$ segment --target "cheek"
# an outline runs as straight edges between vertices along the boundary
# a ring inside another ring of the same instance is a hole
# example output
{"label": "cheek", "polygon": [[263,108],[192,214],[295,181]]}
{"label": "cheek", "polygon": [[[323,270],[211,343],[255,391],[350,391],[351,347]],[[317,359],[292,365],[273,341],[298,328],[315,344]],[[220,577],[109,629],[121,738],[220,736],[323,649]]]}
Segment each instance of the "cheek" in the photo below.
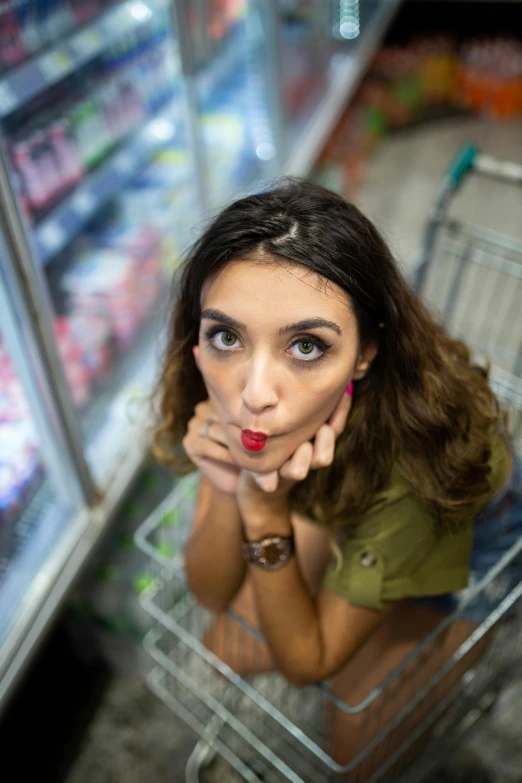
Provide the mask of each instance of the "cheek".
{"label": "cheek", "polygon": [[232,387],[231,377],[229,373],[225,372],[222,367],[213,365],[213,363],[204,361],[201,356],[199,368],[209,395],[210,400],[212,401],[217,412],[220,413],[226,409],[233,402],[234,394],[237,398],[237,392]]}
{"label": "cheek", "polygon": [[333,379],[327,386],[323,384],[309,384],[296,397],[293,409],[299,428],[308,431],[316,431],[318,427],[325,423],[335,409],[343,392],[345,391],[347,383],[344,377]]}

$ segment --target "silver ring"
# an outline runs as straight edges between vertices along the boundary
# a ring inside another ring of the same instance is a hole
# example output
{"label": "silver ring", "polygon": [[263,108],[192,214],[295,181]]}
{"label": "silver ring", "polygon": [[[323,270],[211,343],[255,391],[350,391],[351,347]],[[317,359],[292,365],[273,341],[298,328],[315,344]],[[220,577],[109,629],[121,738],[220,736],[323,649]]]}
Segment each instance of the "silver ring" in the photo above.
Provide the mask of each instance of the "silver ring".
{"label": "silver ring", "polygon": [[210,427],[214,422],[215,424],[215,420],[208,418],[206,421],[203,433],[203,438],[208,438],[209,436],[209,431]]}

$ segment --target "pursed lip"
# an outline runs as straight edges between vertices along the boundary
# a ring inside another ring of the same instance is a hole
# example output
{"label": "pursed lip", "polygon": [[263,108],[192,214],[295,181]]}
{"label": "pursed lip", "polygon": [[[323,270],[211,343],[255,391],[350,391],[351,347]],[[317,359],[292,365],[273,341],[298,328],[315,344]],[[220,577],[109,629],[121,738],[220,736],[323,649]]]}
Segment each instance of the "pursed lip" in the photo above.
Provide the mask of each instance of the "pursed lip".
{"label": "pursed lip", "polygon": [[249,429],[242,429],[242,433],[243,433],[249,438],[253,440],[258,440],[263,441],[267,440],[269,436],[266,433],[258,431],[253,431]]}
{"label": "pursed lip", "polygon": [[244,448],[251,452],[258,452],[264,449],[267,443],[268,436],[263,433],[251,431],[252,430],[241,430],[241,442]]}

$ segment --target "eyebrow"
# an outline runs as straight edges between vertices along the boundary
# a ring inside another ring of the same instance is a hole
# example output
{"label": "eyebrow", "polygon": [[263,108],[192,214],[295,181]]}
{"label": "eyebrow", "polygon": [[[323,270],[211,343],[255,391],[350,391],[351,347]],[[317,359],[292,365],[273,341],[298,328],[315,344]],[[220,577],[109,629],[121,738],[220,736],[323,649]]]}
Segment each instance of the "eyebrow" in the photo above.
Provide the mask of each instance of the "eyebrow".
{"label": "eyebrow", "polygon": [[[302,320],[298,322],[281,327],[277,330],[280,335],[290,332],[297,331],[301,331],[318,328],[327,328],[335,331],[338,335],[342,335],[342,329],[335,323],[319,317]],[[201,314],[201,319],[207,319],[216,321],[238,330],[248,331],[246,325],[216,309],[206,309]]]}

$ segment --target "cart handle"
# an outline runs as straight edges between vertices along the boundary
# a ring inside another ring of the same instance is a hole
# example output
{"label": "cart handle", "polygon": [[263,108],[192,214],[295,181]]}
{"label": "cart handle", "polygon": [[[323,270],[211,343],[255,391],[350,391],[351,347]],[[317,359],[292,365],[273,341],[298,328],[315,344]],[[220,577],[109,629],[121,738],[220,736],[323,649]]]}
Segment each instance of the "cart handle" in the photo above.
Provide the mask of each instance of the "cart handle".
{"label": "cart handle", "polygon": [[473,169],[478,153],[477,148],[471,144],[465,144],[459,151],[453,160],[450,164],[446,173],[446,183],[452,191],[457,190],[466,175]]}
{"label": "cart handle", "polygon": [[516,185],[522,186],[522,165],[510,162],[503,162],[486,155],[481,154],[474,145],[467,143],[459,151],[447,169],[434,202],[430,217],[425,229],[421,247],[412,277],[412,283],[416,293],[421,293],[435,244],[438,231],[445,218],[448,205],[470,171]]}
{"label": "cart handle", "polygon": [[501,180],[518,185],[522,185],[522,166],[516,163],[500,161],[487,155],[481,154],[473,144],[465,144],[461,148],[449,166],[443,182],[443,192],[448,195],[455,193],[465,178],[472,170],[478,174]]}

